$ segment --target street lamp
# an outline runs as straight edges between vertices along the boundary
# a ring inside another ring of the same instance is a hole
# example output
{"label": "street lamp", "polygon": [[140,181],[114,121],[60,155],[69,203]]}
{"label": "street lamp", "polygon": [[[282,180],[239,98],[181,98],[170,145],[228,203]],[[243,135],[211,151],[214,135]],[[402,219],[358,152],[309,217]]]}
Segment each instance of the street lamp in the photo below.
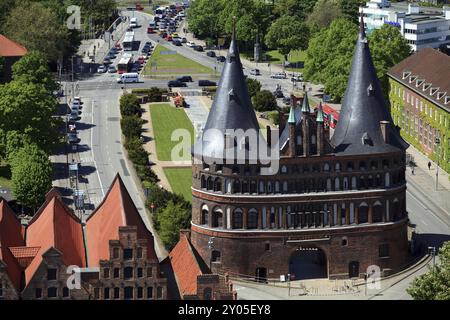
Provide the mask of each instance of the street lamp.
{"label": "street lamp", "polygon": [[440,147],[440,140],[441,139],[437,138],[435,139],[435,143],[437,147],[437,151],[436,156],[437,160],[436,173],[436,185],[435,187],[437,192],[438,188],[438,177],[439,165]]}
{"label": "street lamp", "polygon": [[428,250],[431,255],[432,255],[433,261],[433,273],[435,270],[435,261],[436,251],[436,247],[430,247],[432,246],[428,247]]}

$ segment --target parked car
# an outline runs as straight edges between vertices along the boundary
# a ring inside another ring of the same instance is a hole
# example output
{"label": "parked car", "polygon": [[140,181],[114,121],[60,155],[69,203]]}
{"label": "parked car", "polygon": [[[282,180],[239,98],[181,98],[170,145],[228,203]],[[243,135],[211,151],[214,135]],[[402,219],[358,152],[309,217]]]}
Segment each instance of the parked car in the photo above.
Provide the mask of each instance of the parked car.
{"label": "parked car", "polygon": [[172,80],[168,82],[167,85],[169,88],[176,87],[187,87],[186,83],[183,82],[178,80]]}
{"label": "parked car", "polygon": [[148,41],[146,42],[145,42],[144,46],[146,46],[153,47],[153,46],[152,42]]}
{"label": "parked car", "polygon": [[203,52],[204,50],[202,46],[198,45],[194,47],[194,50],[199,52]]}
{"label": "parked car", "polygon": [[301,82],[303,81],[303,77],[299,75],[295,76],[294,75],[291,79],[291,82]]}
{"label": "parked car", "polygon": [[177,80],[183,82],[193,82],[192,77],[190,76],[182,76],[176,79]]}
{"label": "parked car", "polygon": [[180,40],[174,40],[173,43],[175,46],[182,46],[182,44]]}
{"label": "parked car", "polygon": [[205,54],[209,57],[216,57],[216,55],[214,51],[209,51]]}
{"label": "parked car", "polygon": [[115,66],[111,65],[108,67],[108,73],[113,73],[117,72],[117,70]]}
{"label": "parked car", "polygon": [[67,141],[71,144],[75,144],[79,142],[80,140],[77,135],[77,133],[73,132],[71,132],[67,134]]}
{"label": "parked car", "polygon": [[287,78],[286,73],[280,72],[276,73],[275,73],[270,76],[271,78],[278,79],[285,79]]}
{"label": "parked car", "polygon": [[184,37],[182,38],[181,39],[182,44],[183,43],[187,43],[187,39]]}
{"label": "parked car", "polygon": [[223,56],[218,56],[217,59],[217,61],[221,62],[225,62],[226,60],[227,59]]}
{"label": "parked car", "polygon": [[199,86],[215,86],[217,85],[216,82],[208,80],[199,80],[198,83]]}
{"label": "parked car", "polygon": [[110,58],[108,56],[104,58],[103,63],[104,64],[106,65],[112,63]]}
{"label": "parked car", "polygon": [[120,43],[116,43],[115,46],[115,47],[117,50],[121,50],[122,48]]}
{"label": "parked car", "polygon": [[77,103],[81,105],[84,103],[82,102],[80,97],[79,96],[75,96],[73,100],[74,103]]}
{"label": "parked car", "polygon": [[194,42],[190,41],[191,42],[187,42],[186,45],[189,47],[195,47],[196,45]]}
{"label": "parked car", "polygon": [[72,110],[70,114],[69,115],[69,121],[75,121],[79,119],[80,118],[79,115],[78,111]]}
{"label": "parked car", "polygon": [[251,71],[250,69],[250,74],[253,75],[257,76],[260,75],[261,75],[260,70],[258,69],[252,69]]}
{"label": "parked car", "polygon": [[100,73],[104,73],[108,70],[107,69],[105,65],[102,65],[98,67],[97,72]]}

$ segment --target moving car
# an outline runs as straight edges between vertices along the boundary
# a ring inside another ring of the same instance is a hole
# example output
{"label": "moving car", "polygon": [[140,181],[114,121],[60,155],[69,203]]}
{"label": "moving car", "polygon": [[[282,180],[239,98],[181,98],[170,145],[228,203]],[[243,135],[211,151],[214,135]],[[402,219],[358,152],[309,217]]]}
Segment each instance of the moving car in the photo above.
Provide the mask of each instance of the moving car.
{"label": "moving car", "polygon": [[124,73],[120,75],[121,76],[117,78],[117,83],[135,83],[139,82],[139,77],[138,73],[134,73],[136,72],[132,73]]}
{"label": "moving car", "polygon": [[186,82],[193,82],[193,81],[191,76],[182,76],[176,79],[177,81]]}
{"label": "moving car", "polygon": [[170,81],[169,81],[167,85],[169,88],[176,87],[187,87],[186,83],[183,82],[178,80],[172,80]]}
{"label": "moving car", "polygon": [[199,80],[198,83],[199,86],[215,86],[217,85],[216,82],[208,80]]}
{"label": "moving car", "polygon": [[209,51],[205,54],[209,57],[216,57],[216,55],[214,51]]}
{"label": "moving car", "polygon": [[104,73],[108,70],[107,69],[105,65],[102,65],[98,67],[97,72],[100,73]]}
{"label": "moving car", "polygon": [[108,67],[108,73],[113,73],[117,72],[117,70],[115,66],[111,65]]}
{"label": "moving car", "polygon": [[261,75],[260,70],[258,69],[252,69],[250,72],[251,75],[256,75],[254,76]]}
{"label": "moving car", "polygon": [[285,79],[287,78],[286,73],[280,72],[276,73],[275,73],[270,76],[271,78],[278,79]]}

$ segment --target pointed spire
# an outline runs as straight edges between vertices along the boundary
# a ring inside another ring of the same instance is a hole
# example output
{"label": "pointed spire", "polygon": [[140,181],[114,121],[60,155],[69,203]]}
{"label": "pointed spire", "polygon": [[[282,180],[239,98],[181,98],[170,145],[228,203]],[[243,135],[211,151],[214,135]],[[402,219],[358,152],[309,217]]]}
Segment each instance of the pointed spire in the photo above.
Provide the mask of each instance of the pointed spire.
{"label": "pointed spire", "polygon": [[294,124],[294,125],[296,124],[296,120],[294,107],[293,103],[290,108],[290,111],[288,121],[289,124]]}
{"label": "pointed spire", "polygon": [[359,33],[354,52],[347,86],[343,100],[339,119],[331,141],[334,147],[336,153],[349,154],[357,154],[380,153],[394,151],[405,148],[405,143],[399,135],[395,133],[396,137],[390,140],[391,144],[386,144],[383,138],[380,126],[380,121],[387,121],[393,123],[372,59],[369,46],[364,29],[364,19],[361,12]]}
{"label": "pointed spire", "polygon": [[322,105],[322,101],[320,101],[317,112],[316,122],[320,122],[322,123],[324,122],[323,111]]}
{"label": "pointed spire", "polygon": [[304,113],[310,113],[311,111],[309,104],[307,92],[306,90],[304,96],[302,103],[302,107],[301,111]]}

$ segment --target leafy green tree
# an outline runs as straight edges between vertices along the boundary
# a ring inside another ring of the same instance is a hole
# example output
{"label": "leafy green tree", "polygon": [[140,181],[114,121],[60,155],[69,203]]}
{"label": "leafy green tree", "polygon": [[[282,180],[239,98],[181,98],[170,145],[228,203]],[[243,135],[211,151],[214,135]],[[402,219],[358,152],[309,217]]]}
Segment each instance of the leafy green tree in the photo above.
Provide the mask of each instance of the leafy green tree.
{"label": "leafy green tree", "polygon": [[248,78],[247,77],[246,82],[250,97],[252,97],[256,95],[261,89],[261,83],[257,80],[252,78]]}
{"label": "leafy green tree", "polygon": [[274,110],[277,108],[277,104],[276,99],[272,93],[267,90],[263,90],[259,92],[252,98],[253,107],[254,105],[255,110],[263,112],[264,111],[269,111]]}
{"label": "leafy green tree", "polygon": [[405,38],[401,34],[397,28],[393,26],[385,24],[379,29],[373,31],[368,38],[372,56],[377,73],[379,79],[386,98],[388,97],[389,91],[389,82],[386,73],[389,69],[403,60],[411,54],[411,49]]}
{"label": "leafy green tree", "polygon": [[143,119],[135,115],[131,115],[133,116],[126,116],[122,117],[120,122],[121,124],[122,132],[125,137],[129,139],[134,138],[139,138],[141,134],[142,131]]}
{"label": "leafy green tree", "polygon": [[287,15],[296,17],[302,19],[306,18],[308,14],[312,12],[314,6],[317,0],[276,0],[275,2],[274,13],[280,16]]}
{"label": "leafy green tree", "polygon": [[40,52],[36,51],[30,51],[13,65],[12,69],[13,73],[12,76],[13,80],[16,80],[28,83],[41,84],[51,93],[57,90],[59,86],[53,79],[48,69],[48,64],[45,55]]}
{"label": "leafy green tree", "polygon": [[55,99],[42,84],[29,83],[15,80],[0,87],[0,127],[4,132],[15,131],[28,136],[32,142],[39,146],[43,150],[49,154],[61,143],[63,138],[59,130],[63,124],[61,119],[53,116],[56,110],[57,103]]}
{"label": "leafy green tree", "polygon": [[269,47],[278,49],[281,54],[285,55],[289,54],[291,50],[303,50],[307,48],[309,36],[309,29],[304,23],[291,16],[282,16],[273,23],[269,28],[265,38],[265,42]]}
{"label": "leafy green tree", "polygon": [[329,27],[323,29],[313,36],[309,42],[308,48],[306,54],[304,70],[304,76],[312,81],[324,84],[326,92],[331,94],[338,102],[345,92],[353,54],[358,29],[357,26],[350,21],[345,19],[338,19],[333,21]]}
{"label": "leafy green tree", "polygon": [[439,261],[436,265],[434,270],[432,269],[416,278],[414,280],[411,285],[406,291],[412,296],[414,300],[450,300],[450,242],[446,241],[439,251]]}
{"label": "leafy green tree", "polygon": [[165,246],[169,249],[173,248],[179,240],[179,230],[182,229],[189,228],[190,224],[191,216],[191,211],[183,207],[183,205],[169,201],[163,210],[157,212],[155,218],[158,222],[159,230],[159,234],[161,239]]}
{"label": "leafy green tree", "polygon": [[9,159],[9,163],[11,167],[13,187],[13,192],[18,202],[19,203],[27,207],[35,209],[45,201],[45,194],[49,191],[52,185],[52,166],[50,161],[48,155],[35,144],[26,144],[20,149],[13,153]]}
{"label": "leafy green tree", "polygon": [[153,87],[149,89],[148,93],[148,97],[150,102],[160,102],[162,101],[162,97],[164,90],[157,87]]}
{"label": "leafy green tree", "polygon": [[204,0],[196,0],[191,3],[189,8],[187,12],[187,16],[189,23],[189,30],[193,33],[200,38],[211,37],[215,39],[218,37],[222,29],[217,18],[220,13],[224,9],[225,1],[221,0],[214,1]]}
{"label": "leafy green tree", "polygon": [[139,100],[136,94],[125,94],[121,96],[120,101],[120,107],[121,115],[124,116],[131,116],[136,115],[141,116],[141,107],[139,101]]}
{"label": "leafy green tree", "polygon": [[309,25],[317,27],[320,29],[326,27],[330,25],[332,21],[342,16],[342,12],[338,0],[318,0],[315,4],[313,11],[309,15],[307,21]]}
{"label": "leafy green tree", "polygon": [[2,33],[5,31],[3,30],[4,24],[10,12],[14,7],[16,3],[15,4],[15,0],[3,0],[1,1],[0,2],[0,33]]}
{"label": "leafy green tree", "polygon": [[29,50],[34,50],[41,51],[50,60],[55,61],[59,58],[63,57],[66,49],[69,45],[69,35],[66,27],[54,12],[40,3],[36,2],[23,1],[20,5],[14,7],[9,14],[4,26],[4,31],[7,36],[23,45]]}
{"label": "leafy green tree", "polygon": [[364,5],[367,1],[365,0],[339,0],[341,10],[344,17],[352,21],[357,24],[358,24],[359,18],[359,7]]}
{"label": "leafy green tree", "polygon": [[129,159],[136,165],[140,165],[144,166],[148,165],[148,154],[143,147],[143,142],[140,138],[134,137],[133,138],[129,138],[125,139],[124,147],[127,150]]}
{"label": "leafy green tree", "polygon": [[27,134],[12,130],[13,131],[8,131],[5,135],[5,143],[6,157],[10,158],[13,153],[27,145],[32,144],[31,138]]}

